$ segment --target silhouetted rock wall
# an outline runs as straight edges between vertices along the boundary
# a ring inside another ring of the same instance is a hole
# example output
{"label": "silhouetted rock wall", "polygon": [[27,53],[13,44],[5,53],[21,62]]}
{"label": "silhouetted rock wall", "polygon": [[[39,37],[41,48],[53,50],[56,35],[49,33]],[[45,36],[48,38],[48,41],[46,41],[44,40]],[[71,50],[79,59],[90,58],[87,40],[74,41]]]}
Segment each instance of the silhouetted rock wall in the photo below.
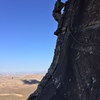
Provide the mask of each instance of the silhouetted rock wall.
{"label": "silhouetted rock wall", "polygon": [[49,69],[47,74],[44,77],[38,86],[37,90],[32,94],[30,96],[27,100],[100,100],[100,0],[69,0],[69,5],[65,9],[62,20],[63,21],[62,28],[63,31],[58,36],[55,52],[53,61]]}

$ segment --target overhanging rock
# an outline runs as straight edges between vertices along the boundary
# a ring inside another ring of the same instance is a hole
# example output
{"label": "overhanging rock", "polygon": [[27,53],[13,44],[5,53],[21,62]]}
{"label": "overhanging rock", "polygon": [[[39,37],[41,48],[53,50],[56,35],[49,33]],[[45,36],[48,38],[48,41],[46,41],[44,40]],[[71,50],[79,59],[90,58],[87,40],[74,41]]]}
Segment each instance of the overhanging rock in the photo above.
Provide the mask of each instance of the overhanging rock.
{"label": "overhanging rock", "polygon": [[69,5],[65,10],[63,17],[63,21],[62,28],[63,32],[60,33],[58,37],[55,52],[53,61],[49,69],[47,74],[44,77],[38,86],[37,90],[32,94],[29,96],[28,100],[100,100],[100,0],[69,0]]}

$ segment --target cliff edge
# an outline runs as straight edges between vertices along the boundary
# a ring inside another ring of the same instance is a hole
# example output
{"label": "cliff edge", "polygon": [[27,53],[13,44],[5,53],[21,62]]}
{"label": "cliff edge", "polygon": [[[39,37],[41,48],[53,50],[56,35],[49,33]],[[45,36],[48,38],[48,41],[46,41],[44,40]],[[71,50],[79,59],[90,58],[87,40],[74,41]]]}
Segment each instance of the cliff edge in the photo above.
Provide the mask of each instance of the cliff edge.
{"label": "cliff edge", "polygon": [[58,36],[56,47],[54,55],[53,61],[47,73],[42,80],[38,86],[37,90],[32,94],[29,96],[28,100],[100,100],[100,0],[69,0],[69,4],[65,9],[62,20],[63,21],[62,26],[62,31]]}

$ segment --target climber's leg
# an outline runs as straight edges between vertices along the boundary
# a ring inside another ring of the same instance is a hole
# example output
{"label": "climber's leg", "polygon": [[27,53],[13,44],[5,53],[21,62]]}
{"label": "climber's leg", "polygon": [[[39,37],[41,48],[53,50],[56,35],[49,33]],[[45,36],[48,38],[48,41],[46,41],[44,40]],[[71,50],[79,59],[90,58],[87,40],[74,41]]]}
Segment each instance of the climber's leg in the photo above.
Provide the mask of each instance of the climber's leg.
{"label": "climber's leg", "polygon": [[63,23],[62,14],[61,16],[58,23],[58,27],[56,31],[55,30],[54,35],[57,35],[57,37],[59,33],[60,34],[62,30],[61,31],[62,21]]}
{"label": "climber's leg", "polygon": [[59,23],[60,20],[62,15],[60,13],[54,12],[52,13],[54,14],[52,14],[55,20]]}

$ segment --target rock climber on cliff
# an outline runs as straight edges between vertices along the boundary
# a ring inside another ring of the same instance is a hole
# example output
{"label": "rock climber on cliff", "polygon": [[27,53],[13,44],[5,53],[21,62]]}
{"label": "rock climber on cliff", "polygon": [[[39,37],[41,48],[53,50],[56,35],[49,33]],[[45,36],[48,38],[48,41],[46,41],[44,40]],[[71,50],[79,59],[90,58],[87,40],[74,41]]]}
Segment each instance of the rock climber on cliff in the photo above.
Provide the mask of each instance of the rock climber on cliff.
{"label": "rock climber on cliff", "polygon": [[[64,6],[64,4],[65,3],[61,2],[61,0],[57,0],[54,7],[53,14],[52,14],[55,20],[59,23],[62,16],[61,11]],[[58,33],[56,32],[53,34],[58,35]]]}
{"label": "rock climber on cliff", "polygon": [[52,14],[54,18],[58,23],[61,18],[61,10],[64,6],[64,4],[65,3],[61,2],[61,0],[57,0],[54,7],[53,14]]}

